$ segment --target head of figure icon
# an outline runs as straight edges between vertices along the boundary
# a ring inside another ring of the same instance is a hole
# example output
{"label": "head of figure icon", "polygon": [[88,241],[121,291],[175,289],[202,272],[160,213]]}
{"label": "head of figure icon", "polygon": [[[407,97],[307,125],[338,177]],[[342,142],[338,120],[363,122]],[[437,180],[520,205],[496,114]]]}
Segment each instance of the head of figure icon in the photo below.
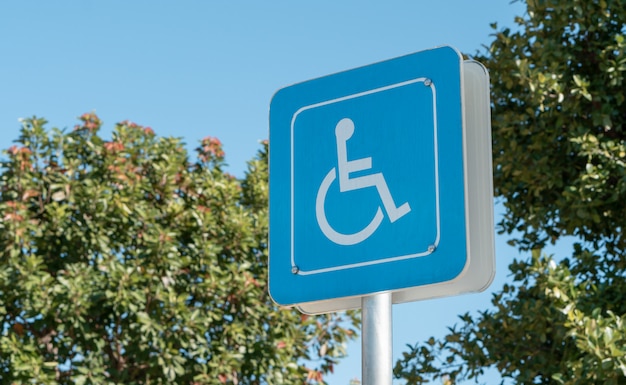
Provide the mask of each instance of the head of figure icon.
{"label": "head of figure icon", "polygon": [[352,120],[348,118],[343,118],[338,122],[336,126],[335,133],[337,139],[346,140],[352,136],[354,132],[354,124]]}

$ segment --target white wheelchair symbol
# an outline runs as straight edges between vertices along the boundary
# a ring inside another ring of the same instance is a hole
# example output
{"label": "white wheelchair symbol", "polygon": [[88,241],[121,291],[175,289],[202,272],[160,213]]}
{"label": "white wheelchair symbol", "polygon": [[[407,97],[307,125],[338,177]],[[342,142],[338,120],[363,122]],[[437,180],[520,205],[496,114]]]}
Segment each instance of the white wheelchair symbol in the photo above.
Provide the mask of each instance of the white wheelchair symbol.
{"label": "white wheelchair symbol", "polygon": [[326,218],[325,207],[326,196],[331,185],[339,174],[339,185],[340,193],[372,187],[376,187],[378,193],[382,201],[384,209],[392,223],[411,211],[408,201],[397,208],[382,173],[378,173],[350,178],[350,173],[368,170],[372,168],[372,157],[348,161],[346,141],[354,134],[354,122],[346,117],[337,123],[335,130],[338,160],[337,168],[333,167],[324,178],[318,190],[316,200],[316,218],[319,226],[325,236],[334,243],[341,245],[352,245],[360,243],[370,237],[379,227],[384,217],[381,207],[379,205],[375,216],[365,228],[353,234],[342,234],[333,229]]}

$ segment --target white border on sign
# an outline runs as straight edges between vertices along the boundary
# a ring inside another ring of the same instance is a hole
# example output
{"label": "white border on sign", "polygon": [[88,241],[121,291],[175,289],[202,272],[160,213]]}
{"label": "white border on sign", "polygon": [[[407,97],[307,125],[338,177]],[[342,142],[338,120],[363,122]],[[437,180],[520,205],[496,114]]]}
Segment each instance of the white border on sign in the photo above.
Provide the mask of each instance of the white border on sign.
{"label": "white border on sign", "polygon": [[[291,144],[290,155],[290,165],[291,169],[290,182],[290,246],[291,266],[298,275],[311,275],[343,270],[398,261],[421,257],[432,254],[438,245],[440,240],[440,216],[438,140],[436,98],[436,89],[434,84],[429,78],[421,77],[394,84],[317,103],[302,107],[295,112],[291,120],[290,135]],[[433,101],[434,156],[435,176],[436,236],[433,244],[423,251],[411,254],[396,256],[374,260],[306,271],[298,269],[295,260],[295,245],[294,234],[295,223],[294,214],[295,210],[294,183],[295,176],[294,165],[294,138],[295,122],[299,114],[307,110],[324,106],[397,88],[413,84],[422,82],[431,89]]]}

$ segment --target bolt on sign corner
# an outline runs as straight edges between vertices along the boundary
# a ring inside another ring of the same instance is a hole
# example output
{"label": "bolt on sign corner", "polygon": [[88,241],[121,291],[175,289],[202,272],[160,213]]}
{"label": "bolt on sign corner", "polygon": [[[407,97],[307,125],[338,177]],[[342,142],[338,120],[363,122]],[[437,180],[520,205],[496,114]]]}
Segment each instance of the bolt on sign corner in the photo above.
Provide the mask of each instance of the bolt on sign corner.
{"label": "bolt on sign corner", "polygon": [[450,47],[440,47],[318,78],[280,89],[272,99],[270,107],[270,239],[269,284],[271,297],[280,305],[296,305],[306,312],[319,313],[359,307],[362,296],[391,291],[394,303],[482,290],[492,281],[494,268],[492,178],[488,73],[478,62],[464,61],[458,51]]}

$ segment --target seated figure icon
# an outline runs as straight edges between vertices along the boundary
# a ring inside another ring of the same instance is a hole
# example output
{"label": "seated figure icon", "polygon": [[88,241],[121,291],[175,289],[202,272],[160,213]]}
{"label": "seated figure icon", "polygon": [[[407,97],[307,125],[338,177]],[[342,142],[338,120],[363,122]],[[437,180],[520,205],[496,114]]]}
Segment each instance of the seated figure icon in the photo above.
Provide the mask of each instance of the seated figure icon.
{"label": "seated figure icon", "polygon": [[347,151],[347,141],[354,135],[355,126],[353,121],[348,118],[343,118],[337,124],[335,130],[338,165],[330,170],[319,187],[316,199],[316,218],[319,226],[325,236],[334,243],[341,245],[352,245],[360,243],[370,237],[380,225],[385,215],[379,206],[374,217],[364,229],[352,234],[345,234],[337,232],[328,222],[325,211],[325,202],[328,191],[338,174],[339,180],[339,191],[343,193],[366,188],[375,187],[383,204],[384,209],[392,223],[396,221],[411,211],[408,201],[399,206],[396,206],[383,174],[379,173],[351,177],[351,174],[372,169],[372,158],[368,157],[354,160],[348,160]]}

